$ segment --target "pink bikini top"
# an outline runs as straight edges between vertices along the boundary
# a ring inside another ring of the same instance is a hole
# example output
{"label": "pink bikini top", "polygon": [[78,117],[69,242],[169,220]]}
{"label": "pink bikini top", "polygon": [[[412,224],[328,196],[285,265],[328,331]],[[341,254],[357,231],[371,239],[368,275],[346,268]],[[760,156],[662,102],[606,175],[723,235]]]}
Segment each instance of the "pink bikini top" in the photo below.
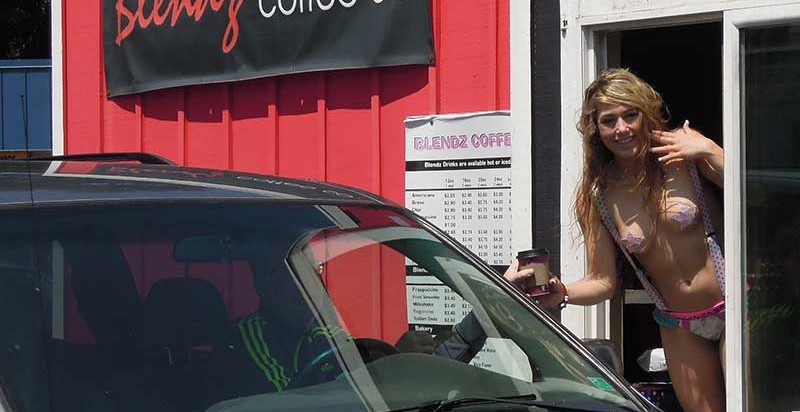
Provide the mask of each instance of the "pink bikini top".
{"label": "pink bikini top", "polygon": [[[697,206],[683,202],[676,202],[668,207],[665,215],[669,223],[676,224],[682,231],[700,223],[700,213]],[[636,232],[631,228],[627,228],[627,232],[624,236],[620,234],[619,243],[627,249],[631,254],[640,254],[645,252],[649,243],[647,237],[642,233]]]}

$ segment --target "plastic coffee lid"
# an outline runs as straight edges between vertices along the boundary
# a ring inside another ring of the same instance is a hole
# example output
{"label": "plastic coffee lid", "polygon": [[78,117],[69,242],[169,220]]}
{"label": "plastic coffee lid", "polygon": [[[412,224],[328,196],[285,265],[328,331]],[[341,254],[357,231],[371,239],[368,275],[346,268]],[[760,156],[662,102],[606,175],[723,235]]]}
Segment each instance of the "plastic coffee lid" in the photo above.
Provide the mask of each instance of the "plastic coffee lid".
{"label": "plastic coffee lid", "polygon": [[532,249],[517,252],[517,259],[528,259],[538,257],[544,255],[548,255],[550,251],[546,248],[536,248]]}

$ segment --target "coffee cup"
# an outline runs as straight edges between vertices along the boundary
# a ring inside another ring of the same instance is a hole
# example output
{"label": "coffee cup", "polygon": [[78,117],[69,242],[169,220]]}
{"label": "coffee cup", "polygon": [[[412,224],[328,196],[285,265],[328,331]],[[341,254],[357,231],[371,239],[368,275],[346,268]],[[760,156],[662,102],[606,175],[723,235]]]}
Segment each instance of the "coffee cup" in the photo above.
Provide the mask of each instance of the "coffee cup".
{"label": "coffee cup", "polygon": [[549,282],[550,277],[549,262],[549,251],[545,248],[536,248],[525,250],[518,252],[517,257],[519,265],[519,270],[528,269],[533,269],[533,276],[529,277],[523,288],[530,296],[538,296],[545,295],[551,292]]}

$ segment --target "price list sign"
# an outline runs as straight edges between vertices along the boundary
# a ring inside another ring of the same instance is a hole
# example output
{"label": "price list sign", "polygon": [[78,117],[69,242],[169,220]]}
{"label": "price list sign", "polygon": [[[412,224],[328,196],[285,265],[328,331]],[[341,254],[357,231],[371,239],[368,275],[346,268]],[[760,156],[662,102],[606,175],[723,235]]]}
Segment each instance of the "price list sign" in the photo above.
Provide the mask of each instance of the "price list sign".
{"label": "price list sign", "polygon": [[491,265],[504,266],[511,260],[511,127],[509,111],[454,115],[413,117],[406,120],[406,185],[405,200],[406,206],[442,229]]}
{"label": "price list sign", "polygon": [[427,274],[424,270],[414,265],[406,266],[407,310],[409,330],[424,330],[436,335],[449,332],[452,326],[466,316],[472,308],[470,304],[436,278]]}
{"label": "price list sign", "polygon": [[[452,115],[440,115],[408,118],[405,122],[406,132],[406,183],[405,202],[407,207],[436,225],[491,265],[504,266],[512,259],[511,244],[511,127],[510,112],[500,111]],[[409,328],[434,332],[440,329],[448,329],[463,318],[471,308],[469,304],[432,276],[426,276],[423,269],[409,265],[406,278]]]}

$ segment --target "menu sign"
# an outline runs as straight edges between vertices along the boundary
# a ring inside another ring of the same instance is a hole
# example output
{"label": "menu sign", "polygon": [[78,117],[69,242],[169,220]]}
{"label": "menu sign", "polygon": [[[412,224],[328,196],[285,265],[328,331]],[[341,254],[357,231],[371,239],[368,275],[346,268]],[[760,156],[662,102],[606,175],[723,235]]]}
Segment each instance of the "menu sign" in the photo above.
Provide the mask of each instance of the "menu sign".
{"label": "menu sign", "polygon": [[442,115],[410,118],[406,120],[406,206],[442,229],[490,264],[500,266],[507,265],[511,258],[511,133],[510,112],[503,111],[455,115]]}
{"label": "menu sign", "polygon": [[[406,206],[443,230],[491,265],[506,266],[511,258],[511,114],[506,111],[463,114],[411,117],[406,120]],[[409,328],[434,332],[448,329],[470,312],[471,306],[454,292],[420,268],[410,264],[406,269]]]}
{"label": "menu sign", "polygon": [[[511,146],[512,142],[510,113],[505,111],[413,117],[406,119],[406,183],[405,200],[406,206],[443,230],[492,266],[506,266],[512,258],[511,229]],[[425,330],[435,335],[448,336],[453,325],[462,320],[473,309],[469,303],[440,281],[409,261],[406,266],[407,310],[410,330]],[[472,360],[473,364],[517,377],[527,377],[531,371],[505,370],[520,362],[520,349],[503,339],[489,339],[481,352]],[[507,363],[501,359],[513,359]]]}

